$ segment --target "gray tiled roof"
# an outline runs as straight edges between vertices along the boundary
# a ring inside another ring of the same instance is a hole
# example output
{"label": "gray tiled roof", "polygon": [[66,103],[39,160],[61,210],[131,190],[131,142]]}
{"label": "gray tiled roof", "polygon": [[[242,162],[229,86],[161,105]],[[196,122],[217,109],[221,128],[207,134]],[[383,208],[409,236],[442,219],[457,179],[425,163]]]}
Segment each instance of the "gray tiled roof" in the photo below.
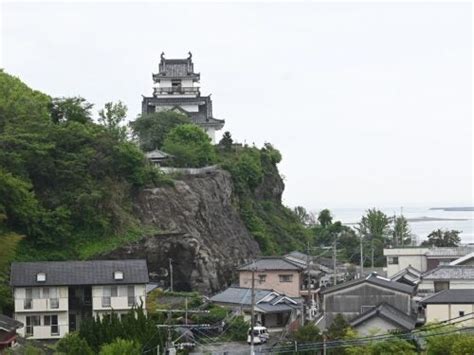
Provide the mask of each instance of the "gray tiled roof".
{"label": "gray tiled roof", "polygon": [[0,329],[2,329],[8,332],[12,331],[16,329],[24,327],[23,323],[2,314],[0,314]]}
{"label": "gray tiled roof", "polygon": [[386,279],[374,274],[372,274],[367,277],[354,280],[343,283],[329,288],[321,292],[323,294],[330,293],[342,289],[358,285],[365,282],[404,293],[413,294],[414,290],[414,287],[399,282],[393,281]]}
{"label": "gray tiled roof", "polygon": [[278,257],[263,257],[253,262],[249,263],[238,268],[237,271],[250,271],[255,268],[257,271],[272,270],[285,270],[298,271],[303,269],[302,267],[295,264],[289,261],[284,258]]}
{"label": "gray tiled roof", "polygon": [[[251,288],[230,287],[212,297],[210,301],[222,303],[239,304],[246,305],[251,305]],[[257,302],[270,294],[275,291],[271,290],[259,289],[255,289],[255,301]]]}
{"label": "gray tiled roof", "polygon": [[436,268],[425,273],[422,278],[424,280],[445,280],[443,279],[450,280],[454,279],[467,280],[474,280],[474,265],[441,265]]}
{"label": "gray tiled roof", "polygon": [[448,289],[435,294],[431,296],[427,297],[420,301],[421,303],[426,304],[474,304],[474,289]]}
{"label": "gray tiled roof", "polygon": [[[146,260],[139,259],[137,260],[105,260],[83,261],[47,262],[14,262],[11,266],[11,271],[10,284],[15,287],[24,286],[33,286],[88,285],[121,284],[145,284],[149,282],[148,272]],[[46,282],[37,282],[36,277],[38,273],[46,273]],[[114,271],[119,271],[123,272],[123,280],[114,280]]]}
{"label": "gray tiled roof", "polygon": [[430,248],[426,253],[427,258],[434,257],[444,256],[447,257],[460,257],[468,254],[472,252],[474,252],[474,246],[462,246],[458,247],[442,247]]}
{"label": "gray tiled roof", "polygon": [[406,330],[410,330],[414,329],[416,322],[416,318],[408,315],[394,307],[386,303],[382,303],[376,307],[358,316],[350,321],[350,326],[356,326],[373,317],[378,316],[398,325]]}
{"label": "gray tiled roof", "polygon": [[[301,308],[301,304],[302,300],[299,298],[295,298],[282,295],[273,290],[255,289],[255,304],[256,310],[265,313],[275,313],[289,311],[299,308]],[[251,288],[230,287],[212,297],[210,301],[221,304],[226,304],[229,306],[234,306],[251,307]],[[264,302],[262,300],[273,293],[276,294],[271,299]],[[296,303],[294,303],[282,298],[290,299]]]}

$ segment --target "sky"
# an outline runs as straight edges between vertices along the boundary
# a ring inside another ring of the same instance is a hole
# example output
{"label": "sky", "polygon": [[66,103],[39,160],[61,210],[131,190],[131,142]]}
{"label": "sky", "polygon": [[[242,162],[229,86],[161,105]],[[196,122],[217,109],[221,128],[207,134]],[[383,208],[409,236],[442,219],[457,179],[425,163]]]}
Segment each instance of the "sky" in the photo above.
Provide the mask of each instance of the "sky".
{"label": "sky", "polygon": [[125,2],[45,3],[6,2],[1,5],[0,66],[32,87],[54,96],[83,96],[99,109],[108,101],[123,101],[129,108],[129,119],[133,120],[141,111],[141,95],[150,96],[152,91],[152,72],[157,72],[160,54],[163,50],[168,58],[183,58],[192,50],[196,71],[201,73],[201,93],[212,94],[214,117],[227,120],[224,130],[229,130],[236,141],[258,145],[269,141],[282,152],[283,160],[279,166],[285,182],[284,202],[290,206],[302,205],[311,210],[329,207],[434,206],[473,205],[472,100],[472,12],[470,3],[373,3],[293,3],[153,3]]}

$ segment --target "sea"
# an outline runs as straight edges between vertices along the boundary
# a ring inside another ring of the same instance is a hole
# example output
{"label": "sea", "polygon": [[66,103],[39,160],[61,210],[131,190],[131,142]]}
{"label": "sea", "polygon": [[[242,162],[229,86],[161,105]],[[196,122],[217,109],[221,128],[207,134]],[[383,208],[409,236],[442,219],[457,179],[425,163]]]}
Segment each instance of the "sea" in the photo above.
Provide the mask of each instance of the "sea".
{"label": "sea", "polygon": [[[389,216],[399,215],[402,214],[409,220],[409,225],[412,233],[415,237],[417,243],[421,243],[434,230],[440,229],[445,230],[459,230],[462,244],[474,244],[474,208],[470,207],[466,208],[471,210],[453,211],[449,211],[441,209],[430,209],[434,207],[438,208],[438,206],[420,207],[377,208]],[[352,226],[358,223],[363,215],[365,215],[368,208],[330,208],[334,221],[340,221],[344,224]]]}

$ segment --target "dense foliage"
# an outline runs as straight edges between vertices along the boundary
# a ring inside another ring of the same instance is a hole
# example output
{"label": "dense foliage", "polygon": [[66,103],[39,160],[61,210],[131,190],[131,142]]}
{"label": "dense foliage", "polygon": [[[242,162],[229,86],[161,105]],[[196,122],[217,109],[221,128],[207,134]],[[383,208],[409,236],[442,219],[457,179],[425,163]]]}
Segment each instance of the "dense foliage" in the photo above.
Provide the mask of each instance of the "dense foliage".
{"label": "dense foliage", "polygon": [[439,229],[430,233],[425,241],[421,244],[422,246],[437,247],[455,247],[460,244],[461,240],[459,236],[460,232],[456,230],[443,230]]}
{"label": "dense foliage", "polygon": [[164,151],[172,155],[173,166],[178,167],[192,167],[197,168],[206,166],[215,163],[217,158],[216,152],[214,147],[211,143],[211,140],[207,134],[199,127],[193,124],[182,124],[172,129],[168,134],[165,139],[162,147]]}
{"label": "dense foliage", "polygon": [[188,117],[183,114],[172,111],[162,111],[159,112],[141,115],[134,121],[130,123],[134,135],[138,141],[141,148],[145,151],[151,151],[155,149],[161,149],[164,143],[166,137],[172,129],[180,125],[191,123]]}

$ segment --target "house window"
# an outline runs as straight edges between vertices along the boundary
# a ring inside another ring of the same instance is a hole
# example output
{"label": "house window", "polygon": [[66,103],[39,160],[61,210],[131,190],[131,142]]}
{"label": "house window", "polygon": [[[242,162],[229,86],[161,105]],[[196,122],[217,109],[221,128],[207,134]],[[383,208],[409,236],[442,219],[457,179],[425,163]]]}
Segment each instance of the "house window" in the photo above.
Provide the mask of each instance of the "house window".
{"label": "house window", "polygon": [[37,273],[36,278],[38,283],[39,282],[45,282],[46,280],[46,274],[44,273]]}
{"label": "house window", "polygon": [[117,280],[123,280],[123,272],[121,271],[115,271],[114,274],[114,279]]}
{"label": "house window", "polygon": [[282,282],[292,282],[293,275],[279,275],[279,281]]}
{"label": "house window", "polygon": [[399,264],[399,260],[397,256],[393,257],[388,257],[388,264],[391,265],[397,265]]}
{"label": "house window", "polygon": [[32,336],[33,334],[33,328],[40,325],[40,316],[34,315],[30,316],[26,316],[26,336]]}
{"label": "house window", "polygon": [[51,335],[59,335],[58,318],[58,316],[56,315],[47,315],[45,316],[44,317],[44,326],[50,326]]}
{"label": "house window", "polygon": [[55,287],[49,289],[49,294],[50,308],[55,309],[59,308],[59,302],[58,293],[58,289]]}
{"label": "house window", "polygon": [[24,308],[25,309],[32,309],[32,301],[33,293],[32,288],[26,288],[25,291]]}
{"label": "house window", "polygon": [[281,313],[277,313],[276,315],[277,319],[276,320],[277,326],[282,326],[284,322],[283,319],[283,314]]}
{"label": "house window", "polygon": [[104,286],[103,288],[102,307],[111,307],[111,297],[117,297],[118,293],[118,291],[117,286]]}
{"label": "house window", "polygon": [[449,289],[450,283],[449,285],[449,281],[434,281],[434,289],[435,293],[440,292],[440,291]]}
{"label": "house window", "polygon": [[129,285],[127,288],[127,292],[128,306],[131,307],[135,305],[135,292],[134,287],[133,285]]}
{"label": "house window", "polygon": [[459,311],[459,317],[463,317],[465,315],[465,311]]}
{"label": "house window", "polygon": [[258,277],[258,282],[261,284],[266,282],[266,276],[268,275],[264,274],[259,274]]}

